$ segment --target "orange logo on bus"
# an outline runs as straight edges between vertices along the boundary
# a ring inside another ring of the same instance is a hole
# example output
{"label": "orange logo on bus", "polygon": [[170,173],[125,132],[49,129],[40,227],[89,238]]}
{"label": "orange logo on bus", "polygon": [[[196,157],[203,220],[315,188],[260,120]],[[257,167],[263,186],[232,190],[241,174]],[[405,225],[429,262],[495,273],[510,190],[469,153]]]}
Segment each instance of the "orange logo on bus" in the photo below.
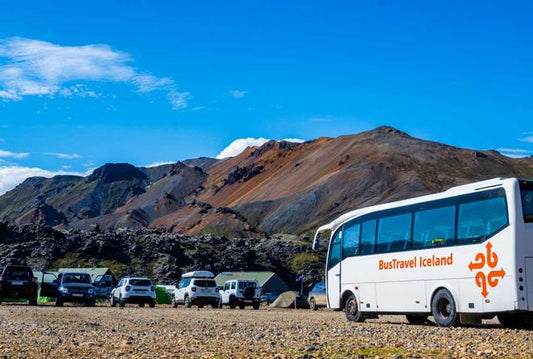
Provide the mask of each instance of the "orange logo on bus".
{"label": "orange logo on bus", "polygon": [[[498,255],[492,251],[492,245],[489,241],[486,246],[486,253],[481,252],[476,255],[474,261],[470,262],[469,266],[470,271],[478,270],[475,277],[476,285],[481,289],[481,293],[485,298],[489,295],[488,288],[489,287],[495,288],[499,283],[500,279],[504,279],[505,273],[502,267],[498,270],[493,269],[498,265]],[[488,266],[488,274],[483,271],[486,266]]]}

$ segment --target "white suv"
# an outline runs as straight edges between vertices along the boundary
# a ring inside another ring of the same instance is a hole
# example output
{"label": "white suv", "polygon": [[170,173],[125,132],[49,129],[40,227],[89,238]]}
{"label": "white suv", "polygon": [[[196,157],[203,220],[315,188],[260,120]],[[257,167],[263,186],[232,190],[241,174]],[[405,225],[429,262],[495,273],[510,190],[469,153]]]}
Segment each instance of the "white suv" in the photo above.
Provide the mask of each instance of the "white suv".
{"label": "white suv", "polygon": [[145,277],[126,277],[121,279],[117,285],[112,291],[110,295],[110,302],[111,306],[115,307],[117,303],[122,307],[127,303],[135,303],[142,307],[147,303],[151,308],[155,307],[156,299],[155,286],[149,278]]}
{"label": "white suv", "polygon": [[252,305],[255,310],[259,309],[261,301],[260,296],[261,295],[257,280],[250,280],[237,279],[231,280],[225,282],[223,289],[221,292],[221,305],[228,305],[232,310],[238,305],[240,309],[244,309],[248,305]]}
{"label": "white suv", "polygon": [[196,304],[200,309],[205,305],[210,305],[214,308],[218,308],[220,301],[220,294],[212,273],[208,271],[196,271],[183,274],[182,278],[172,296],[172,304],[174,308],[181,304],[188,308]]}

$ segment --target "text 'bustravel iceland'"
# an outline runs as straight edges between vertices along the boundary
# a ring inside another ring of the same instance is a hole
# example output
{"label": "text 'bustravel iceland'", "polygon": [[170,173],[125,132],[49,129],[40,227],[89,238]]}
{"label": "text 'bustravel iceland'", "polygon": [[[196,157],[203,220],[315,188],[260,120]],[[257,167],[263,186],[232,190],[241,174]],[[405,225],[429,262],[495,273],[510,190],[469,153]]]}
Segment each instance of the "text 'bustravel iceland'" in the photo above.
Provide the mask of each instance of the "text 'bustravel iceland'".
{"label": "text 'bustravel iceland'", "polygon": [[434,267],[445,266],[449,266],[453,265],[453,253],[451,253],[447,256],[438,256],[434,255],[427,257],[420,256],[416,256],[411,259],[399,259],[395,258],[391,260],[379,260],[378,266],[379,270],[395,270],[400,269],[419,268]]}

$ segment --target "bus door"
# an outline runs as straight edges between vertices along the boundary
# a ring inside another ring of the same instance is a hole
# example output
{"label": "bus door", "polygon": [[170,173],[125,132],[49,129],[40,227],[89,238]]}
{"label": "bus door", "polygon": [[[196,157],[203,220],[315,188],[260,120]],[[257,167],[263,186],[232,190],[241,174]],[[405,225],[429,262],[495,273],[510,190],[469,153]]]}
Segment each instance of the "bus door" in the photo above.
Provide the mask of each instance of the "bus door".
{"label": "bus door", "polygon": [[533,309],[533,257],[526,257],[526,289],[528,305],[528,308],[531,312]]}
{"label": "bus door", "polygon": [[328,254],[327,269],[327,288],[328,308],[340,308],[340,294],[341,272],[341,248],[343,227],[340,227],[335,233],[331,242]]}

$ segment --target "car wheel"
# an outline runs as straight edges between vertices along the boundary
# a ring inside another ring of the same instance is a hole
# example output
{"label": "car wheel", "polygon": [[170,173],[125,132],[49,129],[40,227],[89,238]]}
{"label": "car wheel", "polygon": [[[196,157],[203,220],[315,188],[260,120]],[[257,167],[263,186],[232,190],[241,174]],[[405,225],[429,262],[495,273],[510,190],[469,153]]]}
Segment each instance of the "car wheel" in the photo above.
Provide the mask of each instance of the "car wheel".
{"label": "car wheel", "polygon": [[174,297],[173,296],[171,304],[173,308],[177,308],[178,306],[178,304]]}
{"label": "car wheel", "polygon": [[245,305],[244,304],[240,304],[239,307],[239,309],[243,310],[244,308],[245,310]]}
{"label": "car wheel", "polygon": [[149,303],[148,303],[150,308],[154,308],[156,304],[156,301],[153,299],[151,299]]}
{"label": "car wheel", "polygon": [[114,296],[111,296],[110,301],[111,308],[112,307],[116,307],[117,303]]}
{"label": "car wheel", "polygon": [[87,307],[94,307],[95,305],[95,300],[91,300],[89,301],[88,301],[85,303]]}
{"label": "car wheel", "polygon": [[433,298],[431,303],[432,315],[437,325],[444,327],[456,326],[460,323],[458,314],[456,309],[456,305],[452,295],[448,290],[444,289],[439,289],[436,293]]}
{"label": "car wheel", "polygon": [[236,308],[235,297],[231,296],[229,300],[229,306],[231,309],[235,309]]}
{"label": "car wheel", "polygon": [[198,308],[200,308],[200,309],[204,307],[204,305],[200,304],[199,303]]}
{"label": "car wheel", "polygon": [[191,308],[192,303],[191,302],[190,298],[187,296],[185,296],[184,301],[184,306],[187,308]]}
{"label": "car wheel", "polygon": [[318,308],[316,304],[316,302],[314,298],[311,298],[309,301],[309,305],[311,310],[317,310]]}
{"label": "car wheel", "polygon": [[55,305],[59,307],[63,306],[64,302],[63,301],[60,297],[57,297],[56,300]]}
{"label": "car wheel", "polygon": [[32,306],[36,306],[37,304],[37,298],[31,298],[33,299],[29,299],[29,305]]}
{"label": "car wheel", "polygon": [[119,306],[120,308],[124,308],[125,306],[125,300],[123,299],[121,298],[123,297],[119,297]]}
{"label": "car wheel", "polygon": [[406,318],[407,320],[410,324],[419,325],[425,324],[427,321],[428,315],[420,315],[415,314],[411,315],[406,315]]}
{"label": "car wheel", "polygon": [[355,296],[352,293],[346,302],[345,307],[345,315],[348,321],[359,322],[364,322],[365,319],[361,311],[359,310],[357,301]]}
{"label": "car wheel", "polygon": [[217,303],[212,303],[211,306],[214,310],[215,309],[219,308],[219,304]]}
{"label": "car wheel", "polygon": [[253,303],[253,308],[254,310],[258,310],[260,307],[260,303]]}
{"label": "car wheel", "polygon": [[143,303],[139,303],[138,306],[142,308],[143,307],[146,305]]}

